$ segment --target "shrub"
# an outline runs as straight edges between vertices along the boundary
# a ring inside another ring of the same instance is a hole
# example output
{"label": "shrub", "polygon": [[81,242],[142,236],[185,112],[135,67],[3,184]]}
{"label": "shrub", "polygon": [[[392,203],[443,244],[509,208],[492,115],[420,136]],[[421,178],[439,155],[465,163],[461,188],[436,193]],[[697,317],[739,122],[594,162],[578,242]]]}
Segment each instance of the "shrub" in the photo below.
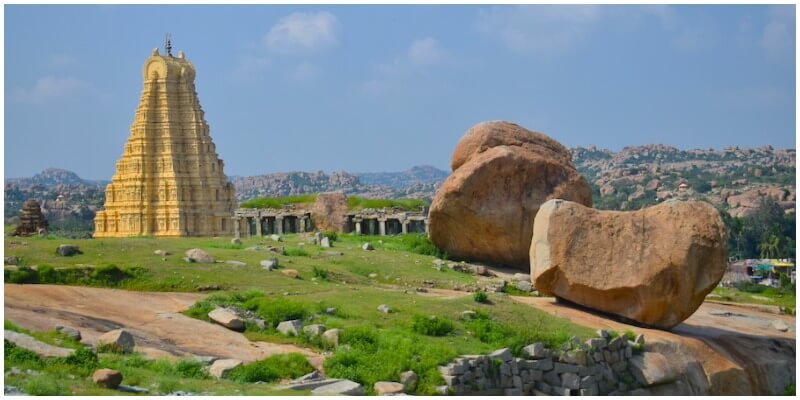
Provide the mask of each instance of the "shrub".
{"label": "shrub", "polygon": [[65,358],[64,361],[66,364],[88,368],[92,368],[96,366],[99,360],[97,354],[89,348],[85,347],[80,347],[73,353]]}
{"label": "shrub", "polygon": [[32,376],[23,386],[23,391],[27,394],[35,396],[61,396],[70,394],[68,389],[60,384],[58,380],[54,379],[45,375]]}
{"label": "shrub", "polygon": [[336,231],[332,230],[326,230],[323,234],[323,236],[328,238],[331,241],[337,241],[338,239],[338,234]]}
{"label": "shrub", "polygon": [[95,282],[103,285],[114,286],[124,280],[131,278],[133,276],[129,272],[121,269],[115,265],[109,263],[109,265],[98,267],[91,274],[91,279]]}
{"label": "shrub", "polygon": [[248,364],[237,367],[230,371],[227,378],[233,381],[243,383],[266,382],[272,382],[286,378],[296,378],[313,371],[313,368],[305,357],[296,353],[276,355]]}
{"label": "shrub", "polygon": [[636,335],[632,330],[628,329],[623,334],[623,335],[625,339],[630,341],[634,341],[636,337]]}
{"label": "shrub", "polygon": [[7,340],[4,340],[5,347],[4,348],[4,359],[6,365],[22,365],[31,366],[40,365],[42,362],[41,358],[35,353],[26,349],[17,346],[13,343]]}
{"label": "shrub", "polygon": [[326,269],[315,266],[313,266],[312,270],[314,278],[315,277],[316,277],[321,280],[327,280],[328,278],[328,270]]}
{"label": "shrub", "polygon": [[177,375],[183,378],[204,379],[208,377],[208,375],[204,369],[203,364],[198,361],[185,359],[183,359],[178,361],[175,365],[175,371]]}
{"label": "shrub", "polygon": [[440,258],[446,259],[447,255],[434,245],[426,235],[422,234],[408,234],[401,237],[401,248],[407,251],[419,254],[432,256]]}
{"label": "shrub", "polygon": [[195,302],[189,309],[184,312],[184,314],[192,318],[208,321],[209,319],[208,315],[216,306],[210,302],[206,300]]}
{"label": "shrub", "polygon": [[435,316],[426,316],[417,314],[413,318],[413,330],[418,333],[429,336],[444,336],[453,331],[454,327],[452,322],[447,319]]}
{"label": "shrub", "polygon": [[19,284],[33,284],[38,283],[39,279],[38,272],[28,267],[20,267],[15,271],[5,271],[5,281],[7,282]]}
{"label": "shrub", "polygon": [[288,247],[284,249],[284,255],[289,256],[305,257],[310,256],[308,252],[301,248],[290,248]]}
{"label": "shrub", "polygon": [[274,327],[283,321],[298,319],[303,319],[307,317],[309,313],[305,305],[283,298],[271,299],[263,298],[254,298],[249,300],[242,305],[244,308],[255,312],[260,315],[263,319],[269,322]]}
{"label": "shrub", "polygon": [[125,352],[123,348],[119,345],[115,343],[103,343],[96,346],[98,353],[124,354]]}
{"label": "shrub", "polygon": [[476,291],[473,296],[474,301],[478,302],[479,303],[488,303],[489,301],[487,293],[483,291]]}

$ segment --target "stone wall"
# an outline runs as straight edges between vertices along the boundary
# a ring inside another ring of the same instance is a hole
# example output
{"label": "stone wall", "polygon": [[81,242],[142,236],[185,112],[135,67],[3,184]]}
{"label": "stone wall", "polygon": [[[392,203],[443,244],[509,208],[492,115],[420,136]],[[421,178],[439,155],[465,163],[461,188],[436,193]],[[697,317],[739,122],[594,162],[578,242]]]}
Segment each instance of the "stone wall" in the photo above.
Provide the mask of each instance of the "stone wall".
{"label": "stone wall", "polygon": [[607,331],[599,330],[599,337],[590,339],[582,343],[575,337],[559,350],[552,350],[537,342],[523,348],[524,358],[513,357],[508,348],[498,350],[488,355],[463,356],[444,366],[438,367],[447,385],[439,388],[442,393],[464,395],[621,395],[650,383],[646,377],[644,354],[638,350],[644,348],[644,339],[641,335],[631,342],[623,336],[612,337]]}

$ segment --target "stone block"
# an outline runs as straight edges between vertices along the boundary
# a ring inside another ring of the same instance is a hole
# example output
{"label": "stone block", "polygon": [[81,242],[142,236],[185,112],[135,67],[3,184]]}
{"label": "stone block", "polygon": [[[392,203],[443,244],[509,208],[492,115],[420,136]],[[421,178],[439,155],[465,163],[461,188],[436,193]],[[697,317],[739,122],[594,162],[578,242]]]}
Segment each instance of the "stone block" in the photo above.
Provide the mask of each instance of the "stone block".
{"label": "stone block", "polygon": [[555,363],[554,364],[554,371],[559,374],[565,373],[568,372],[573,373],[577,373],[578,371],[578,366],[574,365],[557,362]]}
{"label": "stone block", "polygon": [[560,396],[569,396],[571,395],[571,391],[569,388],[554,386],[552,390],[553,395]]}
{"label": "stone block", "polygon": [[298,319],[294,320],[284,321],[279,324],[276,329],[281,333],[285,335],[297,336],[302,326],[302,321]]}
{"label": "stone block", "polygon": [[571,389],[580,389],[580,378],[577,374],[568,372],[561,375],[562,386]]}
{"label": "stone block", "polygon": [[513,387],[522,389],[523,382],[520,376],[516,375],[515,374],[512,378],[512,383]]}
{"label": "stone block", "polygon": [[522,380],[523,383],[528,383],[531,381],[530,376],[530,372],[527,370],[522,370],[519,375]]}
{"label": "stone block", "polygon": [[449,386],[453,386],[459,383],[459,380],[457,376],[453,375],[442,375],[444,380],[448,387]]}
{"label": "stone block", "polygon": [[539,370],[530,370],[529,372],[531,381],[541,381],[543,378],[543,371]]}
{"label": "stone block", "polygon": [[580,396],[595,396],[599,395],[596,383],[594,386],[587,388],[581,388],[579,394],[580,392]]}
{"label": "stone block", "polygon": [[585,388],[589,388],[596,384],[596,381],[594,376],[586,376],[581,378],[580,383],[580,388],[585,389]]}
{"label": "stone block", "polygon": [[237,315],[231,311],[223,308],[218,307],[208,313],[208,318],[212,321],[229,329],[237,331],[242,331],[245,329],[245,325],[243,321]]}
{"label": "stone block", "polygon": [[561,378],[560,378],[558,373],[554,370],[548,372],[543,374],[543,380],[552,386],[561,386]]}
{"label": "stone block", "polygon": [[517,388],[516,387],[512,388],[508,388],[504,389],[504,396],[522,396],[522,392],[521,388]]}
{"label": "stone block", "polygon": [[545,358],[544,359],[534,360],[528,361],[528,364],[533,366],[534,369],[544,371],[548,371],[554,368],[554,364],[551,358]]}
{"label": "stone block", "polygon": [[585,342],[587,346],[594,350],[601,349],[605,348],[608,344],[605,338],[592,338],[590,339],[589,339]]}
{"label": "stone block", "polygon": [[390,395],[394,395],[398,394],[403,393],[404,387],[401,383],[397,382],[377,381],[373,386],[375,393],[380,396]]}
{"label": "stone block", "polygon": [[629,360],[630,372],[642,386],[650,386],[673,381],[677,379],[678,375],[669,364],[664,356],[658,353],[652,352],[646,352],[634,356]]}
{"label": "stone block", "polygon": [[549,352],[542,343],[534,343],[526,346],[522,349],[523,354],[527,355],[528,358],[533,359],[541,359],[545,358],[549,356]]}
{"label": "stone block", "polygon": [[343,380],[313,389],[311,393],[314,395],[330,396],[351,395],[364,395],[364,390],[361,384],[348,380]]}
{"label": "stone block", "polygon": [[622,336],[617,336],[608,343],[608,346],[611,351],[615,351],[621,349],[624,344],[627,340]]}
{"label": "stone block", "polygon": [[617,373],[621,373],[626,370],[628,366],[628,362],[623,360],[622,360],[612,364],[612,370]]}
{"label": "stone block", "polygon": [[494,351],[488,355],[492,359],[498,359],[505,363],[506,362],[511,361],[513,357],[512,356],[510,349],[506,348],[505,348]]}
{"label": "stone block", "polygon": [[512,360],[508,362],[509,367],[510,365],[511,374],[514,375],[518,375],[519,373],[519,366],[517,361],[512,359]]}
{"label": "stone block", "polygon": [[510,364],[501,364],[500,367],[500,371],[501,375],[507,376],[511,376],[512,375],[510,366],[508,365]]}
{"label": "stone block", "polygon": [[338,343],[341,332],[341,329],[331,329],[324,332],[321,337],[323,341],[332,344],[336,347],[338,346]]}
{"label": "stone block", "polygon": [[624,349],[624,357],[625,359],[629,359],[632,357],[633,353],[633,349],[629,346]]}
{"label": "stone block", "polygon": [[598,351],[594,353],[593,352],[592,356],[595,362],[600,362],[604,361],[604,355],[603,351]]}
{"label": "stone block", "polygon": [[400,383],[404,386],[404,390],[407,392],[415,390],[418,382],[418,375],[414,371],[411,370],[401,373],[400,378]]}
{"label": "stone block", "polygon": [[535,389],[549,396],[552,392],[552,387],[548,383],[541,381],[539,381],[534,385]]}
{"label": "stone block", "polygon": [[311,337],[315,337],[320,335],[326,331],[326,327],[324,325],[318,324],[314,324],[303,327],[303,332],[310,336]]}

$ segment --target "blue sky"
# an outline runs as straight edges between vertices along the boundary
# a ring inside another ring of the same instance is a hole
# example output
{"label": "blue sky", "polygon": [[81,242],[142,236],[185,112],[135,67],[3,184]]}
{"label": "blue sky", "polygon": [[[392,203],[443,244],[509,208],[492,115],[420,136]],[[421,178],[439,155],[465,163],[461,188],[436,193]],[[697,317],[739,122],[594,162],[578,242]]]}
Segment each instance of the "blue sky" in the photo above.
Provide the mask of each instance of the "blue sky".
{"label": "blue sky", "polygon": [[424,163],[448,170],[452,149],[466,130],[479,121],[505,119],[545,133],[568,146],[593,144],[615,150],[630,145],[662,143],[682,148],[720,148],[729,145],[795,147],[795,6],[278,6],[270,5],[222,6],[53,6],[5,5],[5,177],[29,176],[51,165],[69,169],[88,179],[109,179],[125,143],[142,88],[141,66],[154,47],[162,47],[164,32],[172,33],[175,52],[182,49],[197,68],[196,87],[227,175],[246,175],[295,170],[399,171]]}

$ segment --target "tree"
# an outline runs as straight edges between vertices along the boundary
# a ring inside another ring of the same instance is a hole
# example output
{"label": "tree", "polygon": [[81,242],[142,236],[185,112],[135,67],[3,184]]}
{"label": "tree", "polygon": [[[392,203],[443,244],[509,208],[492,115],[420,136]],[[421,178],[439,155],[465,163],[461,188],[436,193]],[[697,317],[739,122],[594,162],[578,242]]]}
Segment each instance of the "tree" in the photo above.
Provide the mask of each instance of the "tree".
{"label": "tree", "polygon": [[761,258],[770,258],[768,259],[776,258],[779,253],[781,246],[781,241],[780,237],[774,234],[770,234],[763,242],[758,245],[758,248],[760,252]]}

